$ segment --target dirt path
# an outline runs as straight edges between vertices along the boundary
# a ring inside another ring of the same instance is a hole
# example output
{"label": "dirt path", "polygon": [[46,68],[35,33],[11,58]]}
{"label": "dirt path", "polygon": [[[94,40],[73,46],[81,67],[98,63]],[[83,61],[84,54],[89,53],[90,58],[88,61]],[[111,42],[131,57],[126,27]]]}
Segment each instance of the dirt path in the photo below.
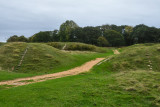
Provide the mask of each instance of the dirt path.
{"label": "dirt path", "polygon": [[119,54],[121,53],[117,50],[113,50],[114,54]]}
{"label": "dirt path", "polygon": [[70,70],[65,71],[56,73],[43,75],[31,77],[24,78],[20,78],[18,79],[12,80],[1,82],[0,81],[0,85],[8,85],[19,86],[28,84],[38,82],[44,81],[46,80],[59,78],[68,76],[75,75],[85,72],[89,71],[92,67],[101,61],[105,59],[103,58],[97,58],[97,59],[90,61],[79,67],[74,68]]}

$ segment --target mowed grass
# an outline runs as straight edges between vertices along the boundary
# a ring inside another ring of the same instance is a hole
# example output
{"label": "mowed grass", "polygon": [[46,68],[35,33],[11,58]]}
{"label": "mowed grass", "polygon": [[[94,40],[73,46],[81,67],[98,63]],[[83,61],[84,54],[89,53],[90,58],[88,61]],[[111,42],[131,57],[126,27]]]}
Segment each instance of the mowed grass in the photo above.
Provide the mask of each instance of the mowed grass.
{"label": "mowed grass", "polygon": [[12,72],[4,71],[0,71],[0,81],[11,80],[18,78],[28,77],[33,76],[35,75],[33,74],[20,73]]}
{"label": "mowed grass", "polygon": [[[91,107],[95,106],[100,107],[160,107],[160,78],[159,80],[160,74],[159,69],[157,69],[158,61],[155,57],[158,58],[159,54],[159,44],[155,44],[151,45],[142,44],[140,45],[136,45],[129,47],[123,48],[121,54],[114,56],[108,61],[104,62],[100,65],[94,66],[92,70],[89,72],[74,76],[66,77],[53,80],[50,80],[43,82],[31,84],[25,86],[15,87],[8,89],[4,89],[0,90],[0,105],[3,107],[21,107],[25,106],[30,107],[61,107]],[[145,64],[146,58],[142,56],[149,53],[149,58],[153,64],[153,70],[149,70],[146,62]],[[120,63],[127,62],[128,66],[121,65],[116,68],[115,63],[117,64],[119,60]],[[132,62],[134,58],[138,58],[142,62],[138,63],[138,62],[133,64]],[[112,54],[108,54],[109,58]]]}
{"label": "mowed grass", "polygon": [[[62,78],[53,80],[49,80],[44,82],[38,83],[2,90],[0,90],[0,105],[4,107],[21,107],[25,106],[30,107],[57,107],[90,107],[94,106],[101,107],[138,107],[160,107],[160,97],[159,99],[160,93],[160,81],[158,80],[160,73],[151,71],[132,71],[124,73],[118,72],[120,73],[115,73],[108,71],[102,72],[104,71],[93,71],[97,69],[97,65],[92,71],[88,73],[84,73],[80,75]],[[104,65],[100,65],[100,67],[102,66]]]}
{"label": "mowed grass", "polygon": [[[0,52],[0,70],[3,70],[5,71],[3,72],[0,71],[0,81],[4,80],[8,80],[18,78],[31,76],[40,75],[59,72],[67,70],[81,65],[88,61],[92,60],[98,57],[104,57],[108,55],[113,53],[111,49],[107,49],[106,47],[106,51],[105,53],[101,53],[88,51],[62,51],[54,48],[45,44],[39,43],[26,43],[19,42],[15,43],[8,43],[0,48],[1,49]],[[22,55],[24,52],[27,46],[28,47],[29,47],[27,52],[24,58],[22,65],[19,68],[18,66],[19,62],[21,59]],[[13,69],[14,67],[14,71]]]}

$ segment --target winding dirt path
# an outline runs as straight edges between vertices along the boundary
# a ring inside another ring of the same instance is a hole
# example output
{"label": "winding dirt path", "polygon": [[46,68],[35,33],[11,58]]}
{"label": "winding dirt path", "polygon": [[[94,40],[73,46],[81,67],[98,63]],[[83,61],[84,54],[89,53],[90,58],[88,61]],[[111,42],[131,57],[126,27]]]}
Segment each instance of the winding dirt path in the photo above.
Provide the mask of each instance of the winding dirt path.
{"label": "winding dirt path", "polygon": [[106,58],[97,58],[97,59],[90,61],[79,67],[74,68],[70,70],[65,71],[56,73],[43,75],[31,77],[24,78],[20,78],[18,79],[12,80],[1,82],[0,81],[0,85],[13,85],[14,87],[19,86],[20,86],[33,83],[44,81],[51,79],[54,79],[68,76],[75,75],[85,72],[89,71],[92,67],[101,61],[105,59]]}

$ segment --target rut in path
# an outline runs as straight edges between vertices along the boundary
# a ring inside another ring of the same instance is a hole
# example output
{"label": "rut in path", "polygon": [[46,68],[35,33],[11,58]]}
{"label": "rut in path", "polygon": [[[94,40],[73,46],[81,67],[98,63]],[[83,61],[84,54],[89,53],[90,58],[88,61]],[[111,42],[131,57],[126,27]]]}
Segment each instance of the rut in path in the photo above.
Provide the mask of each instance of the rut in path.
{"label": "rut in path", "polygon": [[97,58],[97,59],[90,61],[79,67],[74,68],[70,70],[65,71],[56,73],[43,75],[31,77],[24,78],[20,78],[18,79],[12,80],[1,82],[0,81],[0,85],[12,85],[16,87],[17,86],[25,85],[27,84],[39,82],[51,79],[54,79],[68,76],[75,75],[85,72],[89,71],[92,67],[101,61],[105,59],[106,58]]}

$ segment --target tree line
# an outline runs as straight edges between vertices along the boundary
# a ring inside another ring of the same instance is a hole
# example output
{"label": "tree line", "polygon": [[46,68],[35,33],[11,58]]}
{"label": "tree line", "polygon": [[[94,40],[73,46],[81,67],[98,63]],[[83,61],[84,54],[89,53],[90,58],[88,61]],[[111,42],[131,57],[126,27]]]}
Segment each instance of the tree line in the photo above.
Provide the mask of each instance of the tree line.
{"label": "tree line", "polygon": [[39,32],[28,38],[27,38],[23,36],[18,37],[17,35],[12,36],[6,41],[9,42],[15,42],[19,41],[24,42],[80,42],[94,45],[101,46],[127,46],[132,45],[138,43],[159,43],[160,41],[160,28],[150,27],[143,24],[138,25],[134,27],[126,25],[119,26],[115,25],[105,25],[93,27],[91,26],[83,27],[79,27],[75,22],[71,20],[71,21],[68,20],[62,24],[61,25],[59,29],[60,30],[48,31]]}

